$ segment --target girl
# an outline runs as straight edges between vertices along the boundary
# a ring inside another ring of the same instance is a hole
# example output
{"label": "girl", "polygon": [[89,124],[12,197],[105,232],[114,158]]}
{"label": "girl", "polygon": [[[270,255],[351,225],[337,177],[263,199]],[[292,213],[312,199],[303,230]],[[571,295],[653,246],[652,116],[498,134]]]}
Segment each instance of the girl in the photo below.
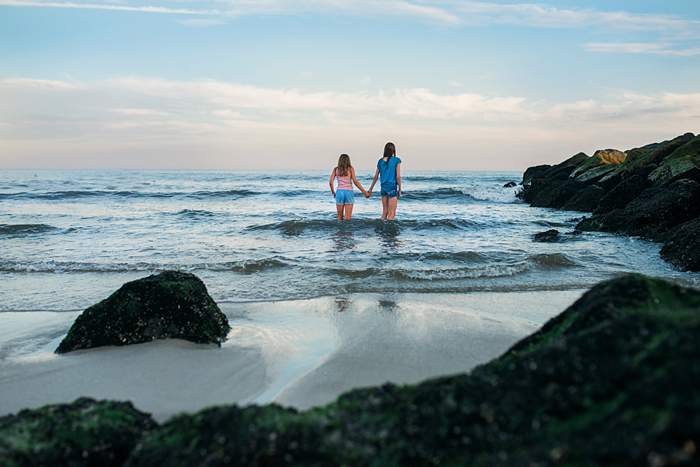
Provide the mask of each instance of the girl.
{"label": "girl", "polygon": [[[329,183],[331,192],[336,201],[337,214],[338,220],[351,220],[354,202],[353,183],[361,190],[365,197],[369,196],[368,192],[366,191],[356,178],[355,171],[351,164],[350,157],[346,154],[342,154],[339,158],[337,167],[332,170]],[[334,180],[338,178],[337,191],[334,188]]]}
{"label": "girl", "polygon": [[369,190],[370,197],[379,177],[381,177],[382,214],[382,220],[394,220],[396,215],[398,200],[401,195],[401,190],[402,186],[400,168],[401,160],[396,155],[396,149],[393,143],[389,142],[385,145],[383,157],[378,161],[376,170],[373,181]]}

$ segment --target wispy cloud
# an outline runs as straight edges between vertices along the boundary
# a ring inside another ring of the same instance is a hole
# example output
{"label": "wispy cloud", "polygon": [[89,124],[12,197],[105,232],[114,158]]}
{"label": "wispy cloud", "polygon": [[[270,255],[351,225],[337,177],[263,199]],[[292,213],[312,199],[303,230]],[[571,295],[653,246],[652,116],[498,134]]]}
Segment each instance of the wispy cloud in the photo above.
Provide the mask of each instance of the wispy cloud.
{"label": "wispy cloud", "polygon": [[[614,11],[580,8],[561,8],[539,3],[512,2],[508,3],[462,0],[203,0],[199,1],[185,0],[123,0],[60,1],[38,0],[0,0],[0,6],[11,7],[96,10],[171,15],[179,16],[178,22],[188,27],[208,27],[221,25],[237,17],[256,15],[335,14],[343,15],[407,17],[449,26],[464,26],[512,25],[532,28],[587,29],[593,34],[601,32],[616,39],[609,42],[591,42],[583,46],[585,50],[592,52],[663,55],[681,57],[692,57],[700,54],[700,19],[667,14],[646,14],[627,11]],[[625,41],[624,34],[643,33],[651,36],[647,42]]]}
{"label": "wispy cloud", "polygon": [[456,9],[473,23],[485,24],[492,23],[512,24],[536,27],[567,28],[596,27],[619,29],[665,31],[690,28],[700,26],[700,21],[687,19],[672,15],[642,14],[623,11],[605,11],[590,9],[570,9],[560,8],[534,3],[502,3],[465,1],[455,3]]}
{"label": "wispy cloud", "polygon": [[[0,6],[69,9],[78,9],[167,14],[189,16],[234,17],[249,15],[280,15],[301,13],[330,12],[359,15],[370,15],[385,14],[395,16],[411,16],[454,25],[459,22],[459,18],[447,9],[418,2],[399,0],[302,0],[295,1],[285,0],[207,0],[199,2],[161,1],[162,5],[142,4],[130,1],[97,1],[87,2],[75,1],[69,2],[34,0],[0,0]],[[219,24],[213,19],[207,23],[203,21],[187,21],[185,25],[201,26]],[[183,2],[191,6],[183,7]]]}
{"label": "wispy cloud", "polygon": [[511,24],[535,27],[563,28],[580,27],[596,27],[648,31],[690,30],[700,27],[700,21],[672,15],[635,13],[626,11],[605,11],[593,9],[560,8],[538,3],[504,3],[460,0],[232,0],[204,0],[200,1],[174,0],[153,0],[147,3],[136,0],[49,1],[41,0],[0,0],[1,6],[106,10],[185,15],[232,17],[247,15],[278,15],[304,13],[334,13],[360,15],[398,15],[418,17],[448,24]]}
{"label": "wispy cloud", "polygon": [[668,56],[689,57],[700,55],[700,47],[692,48],[679,48],[667,43],[639,42],[626,42],[624,43],[589,43],[584,46],[585,50],[592,52],[603,53],[645,54]]}
{"label": "wispy cloud", "polygon": [[[465,168],[512,168],[543,160],[542,144],[547,144],[553,161],[572,151],[603,146],[626,148],[653,139],[700,128],[700,92],[644,94],[624,92],[600,98],[571,101],[537,101],[518,96],[499,96],[460,92],[442,93],[420,87],[379,91],[315,91],[254,86],[214,80],[170,80],[155,78],[130,77],[92,82],[74,82],[18,78],[0,80],[0,167],[13,157],[18,161],[34,160],[38,164],[48,163],[44,154],[60,154],[66,164],[82,154],[88,166],[96,153],[132,157],[133,166],[163,166],[175,152],[183,156],[182,168],[194,163],[188,155],[206,153],[216,167],[246,167],[251,156],[258,166],[280,166],[280,161],[263,159],[272,152],[286,157],[285,167],[296,167],[293,157],[326,152],[329,147],[373,154],[371,147],[390,137],[400,140],[405,148],[428,155],[439,153],[464,154],[448,158],[450,165]],[[431,167],[431,157],[413,161],[414,166]]]}
{"label": "wispy cloud", "polygon": [[140,5],[135,5],[112,3],[64,2],[46,1],[0,0],[0,6],[23,7],[48,8],[61,9],[81,9],[149,13],[164,14],[214,16],[222,14],[222,11],[213,9],[200,9],[178,8],[162,6]]}

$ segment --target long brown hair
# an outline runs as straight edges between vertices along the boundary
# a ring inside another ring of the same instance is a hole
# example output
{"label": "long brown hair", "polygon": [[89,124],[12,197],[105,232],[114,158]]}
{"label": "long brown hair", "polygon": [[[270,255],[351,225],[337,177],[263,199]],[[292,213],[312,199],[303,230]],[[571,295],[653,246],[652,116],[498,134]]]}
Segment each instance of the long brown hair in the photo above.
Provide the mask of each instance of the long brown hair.
{"label": "long brown hair", "polygon": [[338,161],[337,170],[336,175],[341,176],[345,176],[349,175],[349,172],[352,167],[349,155],[345,154],[341,154]]}
{"label": "long brown hair", "polygon": [[388,159],[396,155],[396,149],[394,143],[390,142],[387,142],[384,149],[384,153],[383,157]]}

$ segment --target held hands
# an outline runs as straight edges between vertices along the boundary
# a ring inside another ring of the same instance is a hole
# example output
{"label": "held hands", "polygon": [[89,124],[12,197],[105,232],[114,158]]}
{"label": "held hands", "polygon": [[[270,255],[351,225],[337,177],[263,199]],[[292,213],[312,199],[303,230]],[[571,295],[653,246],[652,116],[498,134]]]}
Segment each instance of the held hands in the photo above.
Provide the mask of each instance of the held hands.
{"label": "held hands", "polygon": [[365,191],[364,194],[365,198],[369,199],[371,197],[372,193],[371,191]]}

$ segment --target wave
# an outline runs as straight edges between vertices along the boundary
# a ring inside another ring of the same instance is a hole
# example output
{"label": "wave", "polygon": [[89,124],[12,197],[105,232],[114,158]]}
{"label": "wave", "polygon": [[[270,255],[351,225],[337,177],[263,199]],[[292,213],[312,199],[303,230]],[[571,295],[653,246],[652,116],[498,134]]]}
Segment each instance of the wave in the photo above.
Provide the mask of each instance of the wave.
{"label": "wave", "polygon": [[549,269],[569,268],[578,266],[578,263],[561,253],[554,253],[550,254],[538,254],[529,256],[528,260],[541,267]]}
{"label": "wave", "polygon": [[67,200],[99,198],[111,197],[116,198],[183,198],[200,199],[223,198],[237,198],[260,195],[262,192],[244,189],[233,189],[231,190],[205,191],[183,192],[159,192],[137,191],[87,190],[54,191],[50,192],[26,192],[4,193],[0,193],[0,199],[25,199],[52,200]]}
{"label": "wave", "polygon": [[478,202],[487,200],[480,199],[459,189],[451,188],[438,188],[434,190],[416,190],[403,192],[401,198],[403,200],[435,200],[458,199]]}
{"label": "wave", "polygon": [[31,273],[119,273],[134,272],[153,273],[168,270],[177,270],[190,272],[194,271],[233,272],[244,274],[251,274],[268,270],[292,266],[292,264],[282,258],[266,258],[262,259],[234,261],[217,263],[178,264],[141,262],[133,263],[103,263],[60,261],[48,261],[33,263],[22,261],[0,261],[0,272]]}
{"label": "wave", "polygon": [[0,224],[0,236],[19,236],[40,234],[59,230],[58,228],[45,224]]}
{"label": "wave", "polygon": [[184,209],[175,213],[169,212],[165,214],[170,215],[174,215],[179,217],[183,217],[191,219],[208,219],[217,215],[213,212],[205,210],[188,209]]}
{"label": "wave", "polygon": [[464,219],[434,219],[418,220],[404,219],[392,221],[384,221],[377,219],[354,219],[350,222],[344,222],[333,219],[301,219],[297,220],[289,220],[264,224],[260,224],[247,227],[244,231],[252,232],[263,231],[278,231],[285,235],[292,236],[300,235],[307,231],[321,232],[338,231],[345,231],[349,232],[373,229],[378,233],[387,235],[398,234],[401,229],[420,230],[442,229],[461,230],[480,227],[480,223]]}

